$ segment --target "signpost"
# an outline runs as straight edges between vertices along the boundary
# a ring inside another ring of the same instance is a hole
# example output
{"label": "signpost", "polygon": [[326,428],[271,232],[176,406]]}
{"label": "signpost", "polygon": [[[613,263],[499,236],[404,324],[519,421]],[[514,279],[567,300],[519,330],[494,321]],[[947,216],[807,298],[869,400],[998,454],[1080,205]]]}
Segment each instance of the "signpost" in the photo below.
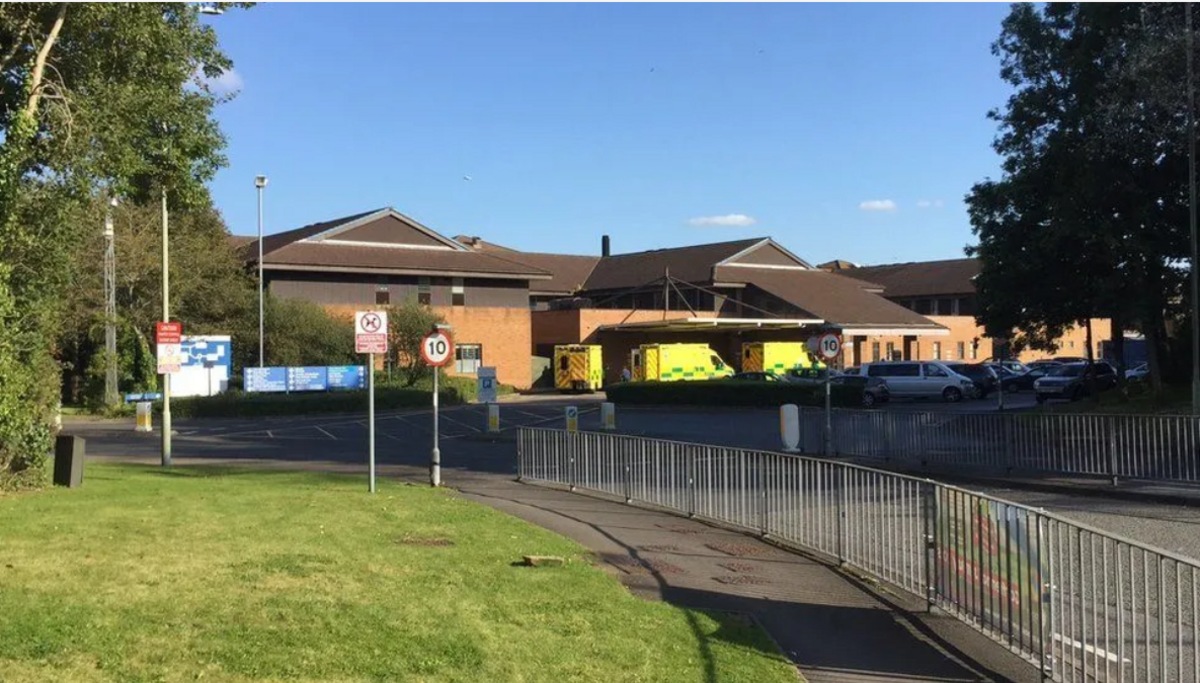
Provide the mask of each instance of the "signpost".
{"label": "signpost", "polygon": [[420,350],[422,358],[426,364],[433,368],[433,393],[432,397],[433,411],[433,446],[431,454],[430,475],[431,486],[436,487],[440,486],[440,465],[439,432],[438,422],[439,418],[438,369],[450,362],[454,355],[454,348],[453,341],[449,333],[449,326],[439,325],[422,339]]}
{"label": "signpost", "polygon": [[477,399],[479,403],[489,404],[496,403],[497,399],[496,378],[496,367],[479,367],[477,371]]}
{"label": "signpost", "polygon": [[567,406],[565,409],[565,413],[566,427],[567,431],[573,433],[578,431],[578,408],[575,406]]}
{"label": "signpost", "polygon": [[182,351],[182,324],[177,322],[157,322],[156,327],[156,347],[157,373],[165,375],[179,372],[183,362]]}
{"label": "signpost", "polygon": [[[375,464],[375,429],[374,354],[379,353],[386,354],[388,349],[388,325],[386,312],[374,311],[357,311],[355,315],[355,339],[356,353],[368,353],[368,361],[366,370],[368,389],[368,452],[369,474],[369,492],[374,493],[376,489]],[[324,382],[327,386],[327,373]]]}
{"label": "signpost", "polygon": [[818,337],[814,337],[809,340],[810,349],[824,361],[826,365],[824,386],[825,390],[825,421],[823,437],[824,454],[828,457],[832,457],[832,420],[831,397],[831,374],[830,363],[838,357],[842,350],[841,338],[837,334],[827,333]]}
{"label": "signpost", "polygon": [[[165,467],[172,464],[172,433],[170,403],[171,389],[171,375],[180,371],[183,362],[182,355],[182,324],[178,322],[162,321],[156,323],[155,333],[157,369],[158,373],[163,375],[163,395],[161,464]],[[164,238],[163,243],[164,257],[163,277],[164,285],[163,298],[164,318],[168,317],[168,310],[169,299],[167,287],[167,279],[169,271],[167,264],[167,249],[165,216],[166,210],[165,190],[163,197],[164,217]]]}

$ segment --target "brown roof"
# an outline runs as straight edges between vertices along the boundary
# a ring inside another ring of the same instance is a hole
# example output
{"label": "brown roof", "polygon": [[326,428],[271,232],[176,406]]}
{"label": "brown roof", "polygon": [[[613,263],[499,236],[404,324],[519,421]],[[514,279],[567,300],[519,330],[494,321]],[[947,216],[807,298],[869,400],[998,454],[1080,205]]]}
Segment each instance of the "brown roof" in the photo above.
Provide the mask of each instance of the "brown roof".
{"label": "brown roof", "polygon": [[861,282],[851,278],[821,270],[777,270],[730,268],[720,268],[717,275],[720,280],[743,282],[759,288],[796,306],[802,310],[831,324],[861,326],[935,328],[940,326],[922,316],[866,290]]}
{"label": "brown roof", "polygon": [[971,258],[949,260],[905,263],[863,267],[842,271],[844,275],[878,284],[884,288],[884,296],[894,298],[973,294],[976,290],[973,279],[980,271],[979,261]]}
{"label": "brown roof", "polygon": [[434,249],[383,248],[314,242],[296,242],[276,249],[263,259],[267,268],[302,267],[315,270],[367,271],[392,272],[396,271],[426,272],[444,275],[460,273],[499,276],[524,276],[530,279],[544,280],[552,277],[549,272],[512,261],[477,252]]}
{"label": "brown roof", "polygon": [[228,238],[231,246],[236,249],[240,248],[257,241],[256,236],[248,236],[229,234]]}
{"label": "brown roof", "polygon": [[752,239],[615,255],[600,259],[586,281],[585,290],[612,290],[633,288],[659,280],[668,270],[672,278],[686,282],[703,283],[712,281],[714,265],[762,241],[764,237]]}
{"label": "brown roof", "polygon": [[856,263],[840,259],[835,260],[824,263],[818,265],[818,268],[829,271],[837,271],[853,269],[858,267]]}
{"label": "brown roof", "polygon": [[587,256],[521,252],[508,250],[491,252],[485,248],[484,252],[495,257],[525,265],[551,274],[551,279],[531,285],[531,293],[573,295],[581,289],[601,259],[599,256]]}
{"label": "brown roof", "polygon": [[452,238],[463,245],[478,251],[492,252],[513,254],[522,253],[517,250],[488,242],[477,236],[457,235]]}

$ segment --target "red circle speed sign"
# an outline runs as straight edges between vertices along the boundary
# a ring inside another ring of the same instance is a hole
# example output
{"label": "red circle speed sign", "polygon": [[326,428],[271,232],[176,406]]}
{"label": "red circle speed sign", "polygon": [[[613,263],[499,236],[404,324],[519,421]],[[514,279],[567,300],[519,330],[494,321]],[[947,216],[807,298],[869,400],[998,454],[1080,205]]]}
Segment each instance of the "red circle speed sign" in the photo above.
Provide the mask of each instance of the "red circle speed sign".
{"label": "red circle speed sign", "polygon": [[421,343],[421,356],[428,365],[436,367],[444,366],[453,358],[454,350],[453,340],[447,332],[441,330],[432,332],[424,337]]}

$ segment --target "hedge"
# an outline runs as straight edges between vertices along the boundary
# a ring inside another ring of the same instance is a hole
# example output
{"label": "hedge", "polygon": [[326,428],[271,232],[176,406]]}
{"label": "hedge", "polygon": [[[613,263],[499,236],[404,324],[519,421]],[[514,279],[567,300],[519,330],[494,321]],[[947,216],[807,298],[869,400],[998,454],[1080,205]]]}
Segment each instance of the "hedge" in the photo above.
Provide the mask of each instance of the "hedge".
{"label": "hedge", "polygon": [[[776,407],[790,403],[807,406],[824,406],[824,388],[819,386],[732,380],[724,380],[619,383],[606,388],[607,398],[614,403],[628,405],[664,405]],[[836,384],[831,386],[831,403],[839,407],[861,407],[862,388]]]}
{"label": "hedge", "polygon": [[[364,412],[368,409],[366,390],[283,394],[249,394],[233,391],[210,397],[193,397],[172,399],[172,416],[197,418],[220,417],[251,417]],[[375,406],[378,411],[431,406],[431,392],[418,389],[376,387]],[[454,387],[439,391],[441,405],[456,405],[464,403],[464,399]],[[156,402],[155,411],[161,411],[161,402]]]}

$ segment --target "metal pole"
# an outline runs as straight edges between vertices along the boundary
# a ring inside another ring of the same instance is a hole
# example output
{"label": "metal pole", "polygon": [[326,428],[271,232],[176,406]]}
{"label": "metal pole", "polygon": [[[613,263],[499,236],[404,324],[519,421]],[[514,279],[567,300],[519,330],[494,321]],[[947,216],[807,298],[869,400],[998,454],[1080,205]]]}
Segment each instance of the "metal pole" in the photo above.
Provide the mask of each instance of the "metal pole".
{"label": "metal pole", "polygon": [[825,414],[825,419],[823,439],[824,453],[826,457],[832,457],[833,453],[831,411],[831,372],[828,363],[826,363],[826,374],[824,386]]}
{"label": "metal pole", "polygon": [[1001,373],[996,373],[998,383],[997,388],[998,412],[1004,412],[1004,396],[1005,392],[1003,382],[1004,377],[1003,372],[1005,367],[1004,362],[1006,354],[1006,346],[1002,346],[1000,352],[1000,363]]}
{"label": "metal pole", "polygon": [[433,372],[433,394],[432,398],[433,410],[433,446],[431,454],[430,473],[431,486],[436,487],[440,487],[440,461],[439,438],[439,399],[438,378],[439,370],[436,366],[432,368]]}
{"label": "metal pole", "polygon": [[369,493],[376,493],[375,433],[375,406],[374,373],[374,353],[369,353],[368,358],[367,376],[368,384],[368,450],[369,472]]}
{"label": "metal pole", "polygon": [[257,261],[258,269],[258,280],[259,346],[258,367],[264,367],[264,345],[265,341],[264,328],[264,285],[263,262],[263,192],[266,182],[260,182],[256,178],[258,218],[258,257]]}
{"label": "metal pole", "polygon": [[[163,322],[170,322],[169,301],[169,267],[167,191],[163,188],[161,194],[162,222],[162,316]],[[172,465],[171,446],[171,417],[170,408],[171,386],[171,374],[166,372],[163,376],[163,399],[161,465],[165,467]]]}
{"label": "metal pole", "polygon": [[1185,3],[1186,42],[1187,58],[1187,101],[1189,217],[1191,256],[1191,272],[1190,276],[1191,294],[1192,414],[1200,414],[1200,274],[1197,270],[1198,258],[1196,176],[1195,151],[1196,143],[1194,114],[1195,104],[1192,10],[1191,3]]}
{"label": "metal pole", "polygon": [[105,403],[113,407],[118,401],[118,362],[115,323],[116,314],[115,297],[115,254],[113,220],[111,208],[106,211],[104,236],[106,242],[104,260],[105,314],[105,342],[106,356]]}

